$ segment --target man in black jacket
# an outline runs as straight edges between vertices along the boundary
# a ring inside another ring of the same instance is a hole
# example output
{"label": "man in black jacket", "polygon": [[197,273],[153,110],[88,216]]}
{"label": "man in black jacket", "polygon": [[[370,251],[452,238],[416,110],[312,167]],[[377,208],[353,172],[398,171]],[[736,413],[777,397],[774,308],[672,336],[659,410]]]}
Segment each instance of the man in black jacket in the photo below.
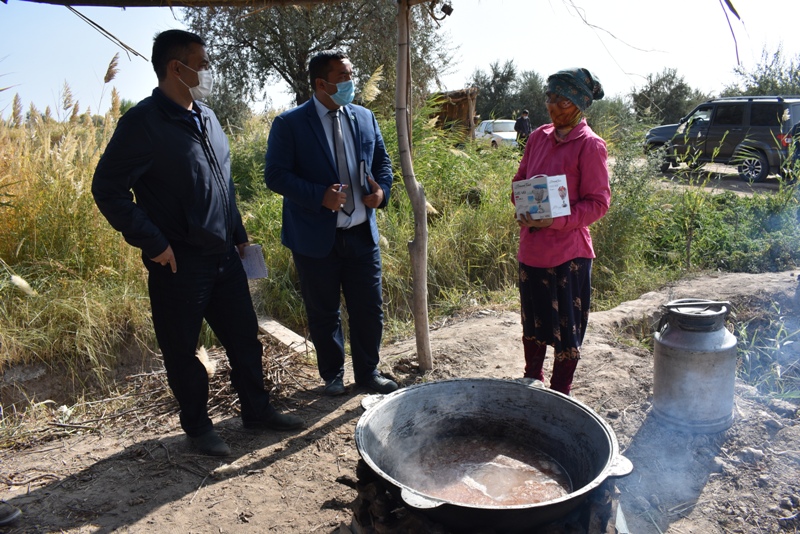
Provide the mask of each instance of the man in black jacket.
{"label": "man in black jacket", "polygon": [[235,200],[234,186],[230,173],[230,152],[227,138],[212,110],[199,101],[211,91],[211,74],[203,40],[194,33],[171,29],[156,36],[151,59],[159,81],[156,90],[122,117],[98,165],[91,190],[101,212],[129,244],[142,249],[142,259],[148,271],[148,283],[154,328],[163,356],[169,384],[179,404],[181,425],[193,446],[205,455],[230,455],[230,448],[216,433],[207,412],[208,378],[206,369],[195,354],[204,317],[224,347],[231,366],[231,382],[240,399],[242,423],[246,428],[284,430],[302,427],[303,423],[297,416],[280,414],[271,405],[263,383],[262,346],[258,338],[258,326],[240,256],[249,242]]}
{"label": "man in black jacket", "polygon": [[527,109],[524,109],[520,117],[516,120],[514,128],[517,134],[517,140],[520,146],[524,147],[530,134],[531,134],[532,130],[529,117],[529,113]]}

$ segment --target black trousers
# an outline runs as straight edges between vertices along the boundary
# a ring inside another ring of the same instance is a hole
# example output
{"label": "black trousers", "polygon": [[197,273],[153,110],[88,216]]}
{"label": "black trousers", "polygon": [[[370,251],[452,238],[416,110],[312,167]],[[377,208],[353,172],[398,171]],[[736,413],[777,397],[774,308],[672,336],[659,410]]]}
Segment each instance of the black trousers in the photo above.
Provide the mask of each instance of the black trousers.
{"label": "black trousers", "polygon": [[206,369],[195,355],[203,319],[205,319],[225,349],[231,368],[231,382],[240,399],[242,420],[257,420],[267,412],[270,397],[264,388],[262,361],[263,348],[258,337],[258,326],[245,274],[238,254],[233,247],[228,254],[202,256],[176,251],[177,273],[172,273],[169,266],[162,266],[146,258],[142,259],[149,271],[149,290],[154,328],[163,356],[169,385],[180,406],[180,421],[182,429],[190,436],[198,436],[212,429],[212,423],[208,415],[208,378]]}
{"label": "black trousers", "polygon": [[322,380],[329,381],[344,374],[345,350],[339,303],[343,294],[348,315],[350,343],[355,381],[363,384],[376,374],[383,328],[381,261],[379,246],[374,243],[368,221],[349,230],[337,230],[335,244],[330,254],[323,258],[313,258],[293,252],[293,258],[299,277],[301,291],[309,323],[309,332],[317,353],[318,369]]}

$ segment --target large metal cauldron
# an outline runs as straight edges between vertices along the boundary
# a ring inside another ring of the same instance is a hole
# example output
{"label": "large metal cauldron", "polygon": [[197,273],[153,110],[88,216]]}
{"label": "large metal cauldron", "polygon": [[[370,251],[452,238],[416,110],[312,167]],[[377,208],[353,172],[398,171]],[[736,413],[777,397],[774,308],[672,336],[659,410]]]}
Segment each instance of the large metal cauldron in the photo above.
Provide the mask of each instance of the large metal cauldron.
{"label": "large metal cauldron", "polygon": [[[387,481],[405,503],[454,530],[467,531],[486,529],[501,531],[521,531],[563,517],[581,503],[589,493],[608,478],[627,475],[633,467],[630,461],[619,453],[617,440],[611,427],[591,409],[574,399],[548,389],[527,386],[513,381],[490,379],[459,379],[415,385],[390,394],[368,407],[357,424],[355,438],[359,454],[375,473]],[[455,436],[492,440],[500,438],[534,448],[552,457],[567,473],[572,482],[572,491],[563,497],[535,504],[476,506],[446,501],[424,493],[415,485],[417,466],[412,461],[422,451]]]}

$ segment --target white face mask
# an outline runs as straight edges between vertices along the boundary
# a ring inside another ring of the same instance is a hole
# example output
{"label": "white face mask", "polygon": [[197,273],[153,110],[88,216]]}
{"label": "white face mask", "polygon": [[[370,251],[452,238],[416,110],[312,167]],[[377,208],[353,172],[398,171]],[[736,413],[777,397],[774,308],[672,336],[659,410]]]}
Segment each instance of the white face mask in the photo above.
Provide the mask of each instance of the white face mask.
{"label": "white face mask", "polygon": [[197,71],[180,62],[183,66],[197,74],[198,78],[198,85],[194,87],[188,86],[183,80],[179,78],[182,83],[188,87],[191,95],[194,100],[201,100],[207,97],[211,94],[213,87],[213,76],[211,71],[207,69],[205,70]]}

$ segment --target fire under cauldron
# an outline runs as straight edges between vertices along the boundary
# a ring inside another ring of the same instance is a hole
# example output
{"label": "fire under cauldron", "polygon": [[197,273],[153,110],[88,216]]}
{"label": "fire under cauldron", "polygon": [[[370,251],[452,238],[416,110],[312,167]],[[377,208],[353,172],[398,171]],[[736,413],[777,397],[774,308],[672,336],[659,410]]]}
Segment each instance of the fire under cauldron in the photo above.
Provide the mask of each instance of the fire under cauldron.
{"label": "fire under cauldron", "polygon": [[[457,379],[410,386],[385,396],[375,396],[365,399],[366,410],[357,424],[355,434],[356,445],[362,458],[372,471],[387,482],[391,492],[412,508],[455,531],[473,531],[483,529],[511,532],[525,530],[561,518],[582,503],[589,493],[610,477],[629,475],[633,467],[630,461],[620,454],[615,434],[608,424],[590,408],[572,398],[545,388],[527,386],[514,381],[491,379]],[[569,479],[562,496],[545,501],[505,504],[505,495],[496,501],[478,504],[445,498],[430,489],[430,476],[442,477],[429,463],[431,458],[451,460],[459,454],[452,446],[459,439],[483,450],[486,442],[494,455],[498,443],[508,447],[508,452],[499,463],[500,475],[494,474],[495,482],[514,494],[518,493],[504,472],[514,478],[513,468],[520,464],[516,458],[523,449],[539,451],[556,463]]]}

